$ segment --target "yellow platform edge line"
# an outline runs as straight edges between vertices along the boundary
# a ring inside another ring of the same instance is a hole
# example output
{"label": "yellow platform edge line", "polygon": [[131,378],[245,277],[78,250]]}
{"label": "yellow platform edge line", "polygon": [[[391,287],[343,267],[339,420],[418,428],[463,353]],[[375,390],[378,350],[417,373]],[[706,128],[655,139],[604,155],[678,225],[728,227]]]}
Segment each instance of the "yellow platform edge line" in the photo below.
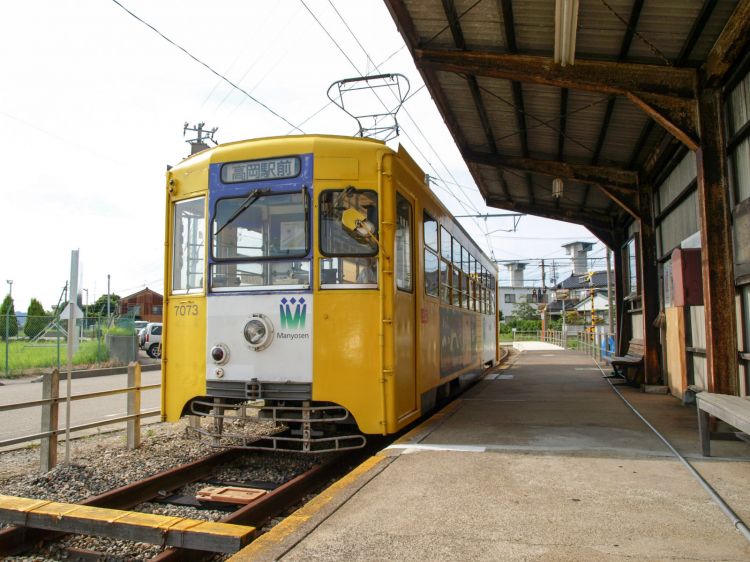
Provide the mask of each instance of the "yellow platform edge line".
{"label": "yellow platform edge line", "polygon": [[13,524],[21,524],[30,515],[37,515],[83,521],[94,521],[100,523],[123,524],[139,527],[152,528],[183,533],[199,533],[232,538],[245,539],[256,531],[254,527],[155,514],[105,508],[11,496],[0,495],[0,521]]}
{"label": "yellow platform edge line", "polygon": [[303,525],[319,514],[332,502],[350,486],[354,486],[357,480],[376,470],[378,473],[394,459],[377,453],[363,462],[346,475],[328,487],[299,509],[287,517],[281,522],[230,558],[227,562],[245,562],[266,559],[269,553],[298,531]]}

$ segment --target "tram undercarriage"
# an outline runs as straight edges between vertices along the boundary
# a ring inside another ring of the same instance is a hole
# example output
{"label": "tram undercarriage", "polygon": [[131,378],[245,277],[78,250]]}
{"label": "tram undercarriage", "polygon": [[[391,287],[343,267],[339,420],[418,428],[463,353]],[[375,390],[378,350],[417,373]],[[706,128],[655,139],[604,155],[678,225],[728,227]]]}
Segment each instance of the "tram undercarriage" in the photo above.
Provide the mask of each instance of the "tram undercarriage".
{"label": "tram undercarriage", "polygon": [[[258,399],[240,401],[230,398],[206,397],[191,401],[189,413],[210,420],[209,425],[190,428],[203,438],[207,438],[214,447],[240,448],[252,450],[267,450],[308,453],[321,453],[364,448],[366,437],[357,431],[357,426],[349,412],[343,407],[328,403],[314,403],[308,400],[300,401],[269,401]],[[272,433],[259,435],[260,421],[273,423]]]}

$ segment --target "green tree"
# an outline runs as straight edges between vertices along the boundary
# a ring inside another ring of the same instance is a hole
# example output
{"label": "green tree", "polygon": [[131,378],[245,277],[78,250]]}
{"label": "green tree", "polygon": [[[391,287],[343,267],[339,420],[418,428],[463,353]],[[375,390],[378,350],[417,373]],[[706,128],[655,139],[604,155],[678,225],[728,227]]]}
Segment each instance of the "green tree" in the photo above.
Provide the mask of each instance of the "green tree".
{"label": "green tree", "polygon": [[[89,316],[93,316],[106,317],[107,311],[107,295],[105,294],[97,299],[93,304],[89,306]],[[110,302],[110,313],[114,315],[118,311],[119,303],[121,297],[115,294],[109,294]]]}
{"label": "green tree", "polygon": [[32,297],[28,308],[26,322],[24,326],[24,332],[27,337],[33,338],[43,331],[51,319],[45,312],[41,303],[36,299]]}
{"label": "green tree", "polygon": [[7,295],[0,306],[0,338],[4,340],[8,337],[15,337],[18,332],[18,321],[15,314],[13,298],[9,295]]}
{"label": "green tree", "polygon": [[584,325],[584,318],[577,311],[573,310],[566,313],[565,317],[567,325]]}
{"label": "green tree", "polygon": [[528,303],[523,302],[519,302],[514,304],[513,313],[514,318],[521,320],[540,320],[541,317],[538,311],[535,307]]}

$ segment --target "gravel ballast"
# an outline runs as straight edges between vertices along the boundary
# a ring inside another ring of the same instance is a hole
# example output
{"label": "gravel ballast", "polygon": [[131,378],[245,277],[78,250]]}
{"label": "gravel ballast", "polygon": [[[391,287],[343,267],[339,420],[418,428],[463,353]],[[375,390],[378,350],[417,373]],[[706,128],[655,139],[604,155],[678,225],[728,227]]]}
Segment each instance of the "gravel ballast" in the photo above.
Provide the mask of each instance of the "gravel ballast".
{"label": "gravel ballast", "polygon": [[[125,434],[121,431],[78,439],[71,442],[71,465],[64,465],[64,444],[59,447],[58,458],[62,464],[45,474],[39,474],[39,448],[35,447],[3,452],[0,456],[0,494],[73,503],[206,456],[217,451],[205,441],[199,441],[193,432],[188,434],[187,424],[185,420],[175,424],[157,423],[143,428],[141,448],[128,451],[125,445]],[[323,460],[318,456],[249,451],[210,478],[225,482],[263,481],[281,484]],[[65,560],[64,546],[106,553],[115,559],[132,560],[146,560],[161,552],[161,546],[87,536],[69,536],[56,543],[47,546],[44,552],[33,556],[19,556],[5,558],[11,561],[32,561]],[[224,511],[161,503],[149,502],[136,507],[136,511],[215,521],[227,515]],[[257,420],[257,433],[272,433],[273,422]],[[197,482],[186,487],[179,493],[190,495],[210,483]],[[217,556],[214,560],[223,560],[225,556]]]}

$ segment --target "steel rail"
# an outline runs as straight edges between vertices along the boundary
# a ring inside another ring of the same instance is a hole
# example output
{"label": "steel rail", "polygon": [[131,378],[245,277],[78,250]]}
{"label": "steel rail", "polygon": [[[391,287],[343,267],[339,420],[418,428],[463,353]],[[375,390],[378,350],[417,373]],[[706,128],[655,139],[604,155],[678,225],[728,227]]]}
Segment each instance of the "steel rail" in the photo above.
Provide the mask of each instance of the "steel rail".
{"label": "steel rail", "polygon": [[[156,497],[160,492],[173,490],[200,479],[211,473],[216,466],[230,461],[242,455],[244,451],[237,449],[228,449],[178,467],[167,470],[131,484],[126,485],[86,499],[78,503],[82,505],[127,510]],[[35,529],[17,526],[12,526],[0,531],[0,557],[13,555],[27,551],[44,541],[55,539],[65,535],[65,533]]]}
{"label": "steel rail", "polygon": [[[108,390],[76,395],[72,395],[70,398],[71,401],[103,397],[130,392],[150,390],[160,388],[162,384],[154,384],[150,385],[144,385]],[[55,403],[66,403],[67,397],[59,397],[57,398],[43,399],[34,401],[30,401],[19,403],[0,405],[0,412],[10,411],[32,407],[48,405]]]}
{"label": "steel rail", "polygon": [[[224,517],[218,522],[253,526],[259,529],[264,524],[287,509],[299,503],[308,494],[322,487],[331,480],[339,477],[350,469],[350,466],[358,464],[373,454],[380,447],[372,446],[349,453],[340,453],[323,464],[316,466],[301,474],[251,503]],[[149,562],[183,562],[201,560],[211,554],[190,549],[174,548],[168,548],[158,555],[150,559]]]}

